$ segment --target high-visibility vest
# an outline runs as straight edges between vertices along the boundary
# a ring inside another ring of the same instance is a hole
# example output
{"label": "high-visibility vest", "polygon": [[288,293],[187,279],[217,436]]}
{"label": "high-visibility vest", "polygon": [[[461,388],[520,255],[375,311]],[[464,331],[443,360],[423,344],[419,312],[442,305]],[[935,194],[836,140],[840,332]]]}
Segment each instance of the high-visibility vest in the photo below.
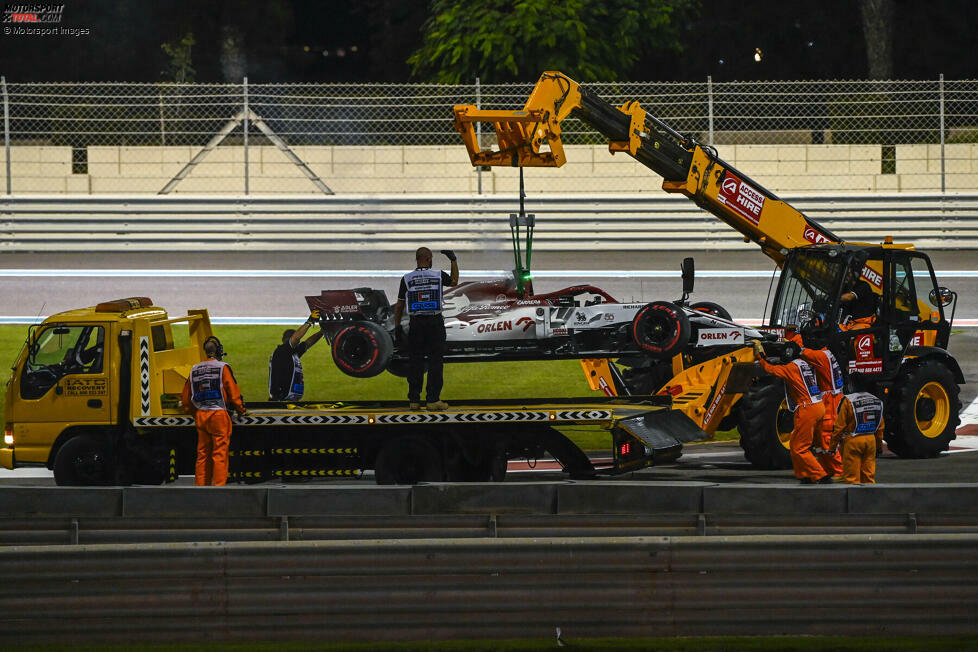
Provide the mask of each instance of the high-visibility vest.
{"label": "high-visibility vest", "polygon": [[405,299],[408,315],[437,315],[442,313],[442,271],[436,270],[419,268],[403,276],[406,292]]}
{"label": "high-visibility vest", "polygon": [[198,410],[228,410],[223,389],[223,371],[226,363],[210,359],[197,364],[192,368],[190,376],[192,402]]}
{"label": "high-visibility vest", "polygon": [[[807,396],[801,400],[808,404],[817,403],[821,401],[821,393],[818,387],[815,373],[809,364],[802,360],[796,359],[789,364],[795,364],[807,391]],[[786,384],[786,389],[785,393],[788,409],[793,412],[799,406],[792,398]]]}
{"label": "high-visibility vest", "polygon": [[841,367],[836,357],[827,349],[823,349],[822,351],[827,357],[830,363],[831,373],[832,393],[838,395],[843,393],[844,385],[844,379]]}
{"label": "high-visibility vest", "polygon": [[851,436],[870,435],[876,433],[883,415],[883,402],[873,394],[866,392],[858,392],[846,395],[851,403],[854,415],[855,428]]}

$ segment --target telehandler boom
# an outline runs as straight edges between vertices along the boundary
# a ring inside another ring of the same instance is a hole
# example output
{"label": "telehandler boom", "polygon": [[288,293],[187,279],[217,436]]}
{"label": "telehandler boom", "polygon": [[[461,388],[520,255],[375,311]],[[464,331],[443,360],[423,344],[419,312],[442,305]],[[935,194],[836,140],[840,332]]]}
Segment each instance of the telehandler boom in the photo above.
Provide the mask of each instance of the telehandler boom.
{"label": "telehandler boom", "polygon": [[[766,329],[782,335],[786,326],[797,326],[809,341],[830,348],[848,373],[848,388],[867,390],[885,398],[888,448],[903,457],[933,457],[948,448],[960,419],[959,386],[965,381],[957,361],[947,352],[951,323],[943,309],[956,303],[956,294],[938,284],[930,259],[907,243],[848,243],[718,157],[715,149],[681,134],[647,112],[636,100],[616,107],[560,72],[550,71],[542,74],[521,111],[481,110],[468,104],[454,107],[455,123],[474,166],[560,167],[566,160],[560,125],[570,117],[578,118],[608,139],[611,153],[624,152],[663,177],[662,190],[684,195],[753,242],[782,269]],[[670,359],[618,359],[628,370],[619,375],[614,364],[595,361],[584,372],[621,393],[654,393],[673,396],[673,404],[708,433],[737,424],[747,459],[761,468],[789,467],[788,441],[792,428],[791,414],[785,410],[780,381],[756,377],[748,384],[742,382],[754,356],[749,348],[722,350],[698,349],[691,343]],[[474,126],[488,122],[495,131],[496,147],[483,150]],[[680,314],[675,323],[656,326],[662,337],[678,338],[689,330]],[[849,303],[859,282],[869,286],[862,316]],[[686,292],[678,304],[685,306]]]}

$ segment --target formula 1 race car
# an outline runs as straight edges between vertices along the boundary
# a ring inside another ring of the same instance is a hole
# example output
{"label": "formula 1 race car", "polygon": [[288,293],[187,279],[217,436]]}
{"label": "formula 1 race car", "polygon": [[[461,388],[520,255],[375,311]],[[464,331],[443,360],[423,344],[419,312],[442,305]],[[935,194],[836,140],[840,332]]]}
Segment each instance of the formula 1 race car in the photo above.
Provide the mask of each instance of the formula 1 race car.
{"label": "formula 1 race car", "polygon": [[[520,293],[514,278],[462,283],[445,291],[443,298],[446,335],[445,362],[603,358],[616,357],[627,366],[642,367],[683,352],[695,354],[700,347],[705,357],[717,355],[717,347],[740,348],[748,340],[770,337],[757,330],[734,323],[724,308],[709,302],[686,305],[686,292],[680,302],[620,303],[605,291],[590,285],[576,285],[545,294]],[[345,373],[355,377],[372,377],[386,370],[402,377],[406,372],[407,357],[406,342],[394,343],[393,308],[382,290],[360,288],[345,290],[325,290],[318,296],[306,296],[309,308],[321,311],[320,325],[332,347],[333,362]],[[402,327],[409,328],[406,317]]]}

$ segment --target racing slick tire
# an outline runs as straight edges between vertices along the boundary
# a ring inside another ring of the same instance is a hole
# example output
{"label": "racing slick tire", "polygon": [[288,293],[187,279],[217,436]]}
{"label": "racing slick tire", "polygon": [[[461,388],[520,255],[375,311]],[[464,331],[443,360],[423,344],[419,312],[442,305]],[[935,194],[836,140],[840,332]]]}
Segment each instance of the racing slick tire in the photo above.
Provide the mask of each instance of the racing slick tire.
{"label": "racing slick tire", "polygon": [[638,311],[632,322],[632,337],[639,349],[654,359],[669,359],[684,349],[690,337],[691,328],[688,318],[681,308],[670,302],[664,301],[656,301],[648,304]]}
{"label": "racing slick tire", "polygon": [[790,438],[793,428],[793,414],[787,409],[783,382],[779,379],[762,379],[755,382],[741,398],[735,408],[737,424],[740,435],[740,444],[748,461],[757,468],[771,470],[792,468],[790,453]]}
{"label": "racing slick tire", "polygon": [[409,364],[407,360],[402,358],[396,358],[391,360],[387,366],[386,370],[393,375],[402,378],[406,378],[408,374],[408,368]]}
{"label": "racing slick tire", "polygon": [[732,320],[730,313],[720,305],[712,302],[704,301],[691,304],[688,308],[727,320]]}
{"label": "racing slick tire", "polygon": [[390,334],[373,322],[361,321],[355,322],[339,331],[332,340],[332,356],[335,364],[345,374],[359,378],[373,377],[383,372],[387,367],[393,353],[393,340]]}
{"label": "racing slick tire", "polygon": [[894,383],[891,393],[886,402],[884,439],[892,452],[903,458],[932,458],[947,450],[955,437],[960,418],[959,387],[950,369],[938,360],[915,360],[906,363]]}

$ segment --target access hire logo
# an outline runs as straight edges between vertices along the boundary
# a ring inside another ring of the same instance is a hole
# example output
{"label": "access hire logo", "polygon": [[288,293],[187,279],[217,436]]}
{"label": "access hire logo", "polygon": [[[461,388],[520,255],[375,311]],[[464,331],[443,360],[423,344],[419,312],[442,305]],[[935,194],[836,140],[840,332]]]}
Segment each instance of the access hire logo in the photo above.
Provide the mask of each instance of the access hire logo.
{"label": "access hire logo", "polygon": [[3,24],[20,23],[38,23],[57,24],[61,22],[64,8],[64,4],[5,4],[3,19]]}

